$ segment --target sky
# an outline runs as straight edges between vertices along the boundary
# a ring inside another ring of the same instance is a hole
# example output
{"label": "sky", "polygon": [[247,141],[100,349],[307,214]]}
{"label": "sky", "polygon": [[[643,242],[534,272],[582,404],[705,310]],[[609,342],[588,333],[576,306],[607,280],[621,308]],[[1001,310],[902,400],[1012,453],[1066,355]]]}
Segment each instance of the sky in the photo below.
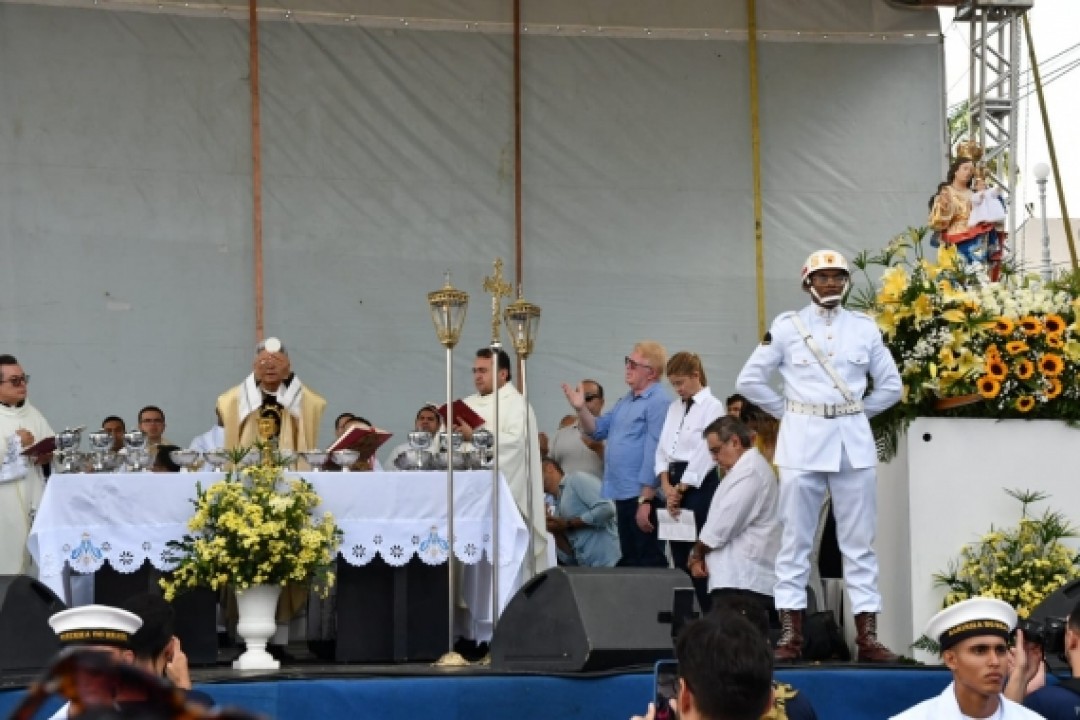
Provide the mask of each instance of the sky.
{"label": "sky", "polygon": [[[1080,217],[1080,116],[1080,33],[1075,32],[1080,25],[1080,0],[1035,0],[1029,16],[1036,54],[1045,87],[1045,98],[1068,210],[1073,218]],[[1031,78],[1027,44],[1022,38],[1022,56],[1020,83],[1019,126],[1017,149],[1020,174],[1017,191],[1020,207],[1032,202],[1036,217],[1039,213],[1039,196],[1032,170],[1039,162],[1050,163],[1050,155]],[[969,91],[970,28],[967,22],[953,22],[954,11],[950,8],[940,10],[945,43],[948,102],[952,106],[966,99]],[[1057,180],[1052,174],[1047,187],[1047,216],[1051,218],[1063,216],[1057,197]],[[1022,215],[1017,215],[1017,225],[1022,222]]]}

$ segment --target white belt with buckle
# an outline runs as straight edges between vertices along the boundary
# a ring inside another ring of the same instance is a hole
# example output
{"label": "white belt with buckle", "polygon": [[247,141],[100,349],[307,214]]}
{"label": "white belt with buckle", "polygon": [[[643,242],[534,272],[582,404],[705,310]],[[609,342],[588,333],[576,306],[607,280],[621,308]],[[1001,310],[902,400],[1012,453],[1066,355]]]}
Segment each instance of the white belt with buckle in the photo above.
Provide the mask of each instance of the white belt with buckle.
{"label": "white belt with buckle", "polygon": [[834,404],[836,405],[804,403],[785,398],[786,411],[801,414],[827,418],[832,418],[859,414],[863,412],[863,403],[857,400],[849,403]]}

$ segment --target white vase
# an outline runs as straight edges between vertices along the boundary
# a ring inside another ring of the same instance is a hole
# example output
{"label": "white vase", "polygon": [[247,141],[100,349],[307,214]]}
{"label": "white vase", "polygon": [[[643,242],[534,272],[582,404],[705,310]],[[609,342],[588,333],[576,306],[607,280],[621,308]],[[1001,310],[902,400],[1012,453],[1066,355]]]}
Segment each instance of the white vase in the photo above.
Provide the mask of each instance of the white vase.
{"label": "white vase", "polygon": [[236,596],[239,613],[237,631],[246,644],[246,650],[233,664],[233,669],[246,670],[273,670],[280,668],[280,663],[272,657],[266,649],[266,643],[273,635],[276,629],[275,617],[278,599],[282,588],[278,585],[257,585],[244,590],[236,590]]}

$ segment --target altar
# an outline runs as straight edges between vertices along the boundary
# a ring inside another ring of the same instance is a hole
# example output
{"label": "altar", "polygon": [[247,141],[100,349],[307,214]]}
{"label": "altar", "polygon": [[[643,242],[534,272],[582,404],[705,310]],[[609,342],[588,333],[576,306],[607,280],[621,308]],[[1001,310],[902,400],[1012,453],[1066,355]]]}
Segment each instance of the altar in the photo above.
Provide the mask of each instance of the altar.
{"label": "altar", "polygon": [[[106,564],[120,572],[135,572],[147,561],[162,572],[171,569],[165,545],[185,535],[197,484],[205,488],[223,477],[222,473],[129,473],[121,474],[59,474],[49,480],[28,539],[28,548],[40,571],[39,579],[68,603],[64,580],[65,566],[78,573],[95,573]],[[446,564],[449,554],[446,502],[446,472],[433,472],[307,472],[303,474],[323,500],[316,512],[331,511],[343,535],[339,558],[353,566],[364,566],[376,559],[399,568],[416,558],[429,565]],[[464,605],[457,614],[457,633],[480,640],[491,638],[492,477],[489,471],[464,471],[454,473],[454,556],[464,565],[461,582]],[[529,543],[526,527],[504,480],[500,479],[499,503],[498,602],[500,614],[520,583],[519,571]]]}

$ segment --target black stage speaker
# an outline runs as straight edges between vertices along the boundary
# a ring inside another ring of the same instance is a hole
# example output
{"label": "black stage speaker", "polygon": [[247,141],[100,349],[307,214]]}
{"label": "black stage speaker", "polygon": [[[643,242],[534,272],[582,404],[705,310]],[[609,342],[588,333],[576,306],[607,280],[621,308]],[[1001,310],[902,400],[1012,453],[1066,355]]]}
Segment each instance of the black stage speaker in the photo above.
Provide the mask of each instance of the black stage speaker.
{"label": "black stage speaker", "polygon": [[492,664],[495,669],[558,672],[601,670],[653,663],[657,660],[673,657],[671,615],[676,589],[693,589],[690,579],[684,571],[665,568],[587,568],[567,567],[550,569],[527,582],[511,600],[499,620],[491,645]]}
{"label": "black stage speaker", "polygon": [[0,575],[0,671],[25,670],[39,670],[50,665],[60,648],[58,639],[47,622],[50,616],[66,608],[65,604],[45,585],[26,575]]}

